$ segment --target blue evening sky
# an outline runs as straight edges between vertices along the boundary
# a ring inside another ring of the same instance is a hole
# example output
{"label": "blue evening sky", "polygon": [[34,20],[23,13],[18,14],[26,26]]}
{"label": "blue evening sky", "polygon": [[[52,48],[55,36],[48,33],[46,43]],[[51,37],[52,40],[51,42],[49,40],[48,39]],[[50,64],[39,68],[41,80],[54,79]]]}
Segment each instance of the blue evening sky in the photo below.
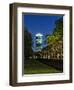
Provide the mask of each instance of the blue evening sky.
{"label": "blue evening sky", "polygon": [[[60,15],[43,15],[29,14],[24,14],[23,16],[24,22],[24,26],[26,26],[26,27],[31,34],[32,34],[33,42],[36,40],[34,40],[35,34],[39,33],[43,34],[43,41],[45,39],[45,35],[48,34],[52,34],[53,31],[55,27],[55,21],[64,16]],[[42,46],[44,47],[45,45],[43,42]],[[34,43],[33,46],[35,46]]]}
{"label": "blue evening sky", "polygon": [[50,35],[52,33],[54,28],[55,28],[55,21],[60,18],[64,16],[60,15],[55,15],[57,16],[53,15],[37,15],[29,14],[25,14],[24,17],[24,23],[28,30],[30,32],[34,35],[37,33],[42,33],[44,35],[49,33]]}

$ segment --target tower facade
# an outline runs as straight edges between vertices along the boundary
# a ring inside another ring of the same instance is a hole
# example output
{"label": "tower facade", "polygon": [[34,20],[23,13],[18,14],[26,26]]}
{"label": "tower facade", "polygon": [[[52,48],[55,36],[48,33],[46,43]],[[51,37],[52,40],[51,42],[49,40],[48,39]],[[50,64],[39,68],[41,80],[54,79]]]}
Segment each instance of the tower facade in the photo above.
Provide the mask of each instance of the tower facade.
{"label": "tower facade", "polygon": [[44,36],[40,33],[37,33],[35,36],[35,50],[37,51],[41,51],[42,47],[42,41],[43,43],[42,36]]}

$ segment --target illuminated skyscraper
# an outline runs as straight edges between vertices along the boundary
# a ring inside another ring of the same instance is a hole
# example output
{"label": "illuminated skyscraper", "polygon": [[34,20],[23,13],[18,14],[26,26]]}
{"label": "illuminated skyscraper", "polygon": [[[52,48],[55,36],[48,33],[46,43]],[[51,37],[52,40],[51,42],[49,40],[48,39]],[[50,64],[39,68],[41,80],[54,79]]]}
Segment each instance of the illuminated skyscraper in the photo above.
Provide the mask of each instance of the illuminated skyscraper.
{"label": "illuminated skyscraper", "polygon": [[42,36],[44,36],[40,33],[37,33],[35,36],[35,50],[37,51],[41,51],[42,47],[42,42],[43,44]]}

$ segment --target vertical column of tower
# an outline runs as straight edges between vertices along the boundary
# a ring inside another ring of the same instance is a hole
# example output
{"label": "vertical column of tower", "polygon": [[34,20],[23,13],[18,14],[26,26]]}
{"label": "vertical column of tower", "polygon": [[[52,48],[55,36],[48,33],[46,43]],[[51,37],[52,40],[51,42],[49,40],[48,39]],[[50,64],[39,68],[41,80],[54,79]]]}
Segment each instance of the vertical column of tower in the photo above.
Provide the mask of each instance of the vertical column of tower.
{"label": "vertical column of tower", "polygon": [[37,33],[35,36],[35,47],[36,51],[41,51],[42,47],[42,40],[43,42],[42,37],[43,35],[41,33]]}

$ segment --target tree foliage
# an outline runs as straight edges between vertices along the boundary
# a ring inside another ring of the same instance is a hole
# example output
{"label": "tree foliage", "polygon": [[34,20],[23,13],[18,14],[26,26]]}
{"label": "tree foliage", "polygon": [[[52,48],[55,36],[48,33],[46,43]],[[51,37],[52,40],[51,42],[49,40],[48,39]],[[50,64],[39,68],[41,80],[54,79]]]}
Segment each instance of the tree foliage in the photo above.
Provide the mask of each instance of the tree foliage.
{"label": "tree foliage", "polygon": [[53,55],[54,56],[58,55],[58,53],[61,57],[63,54],[63,18],[61,18],[55,22],[56,26],[52,34],[51,35],[47,35],[46,41],[49,48],[48,49]]}
{"label": "tree foliage", "polygon": [[32,50],[32,36],[30,32],[28,32],[28,30],[25,26],[24,31],[24,54],[25,58],[27,58],[32,55],[33,51]]}
{"label": "tree foliage", "polygon": [[61,39],[62,41],[63,35],[63,18],[61,18],[55,22],[56,26],[54,30],[53,35],[56,35],[54,36],[58,35],[59,39]]}

